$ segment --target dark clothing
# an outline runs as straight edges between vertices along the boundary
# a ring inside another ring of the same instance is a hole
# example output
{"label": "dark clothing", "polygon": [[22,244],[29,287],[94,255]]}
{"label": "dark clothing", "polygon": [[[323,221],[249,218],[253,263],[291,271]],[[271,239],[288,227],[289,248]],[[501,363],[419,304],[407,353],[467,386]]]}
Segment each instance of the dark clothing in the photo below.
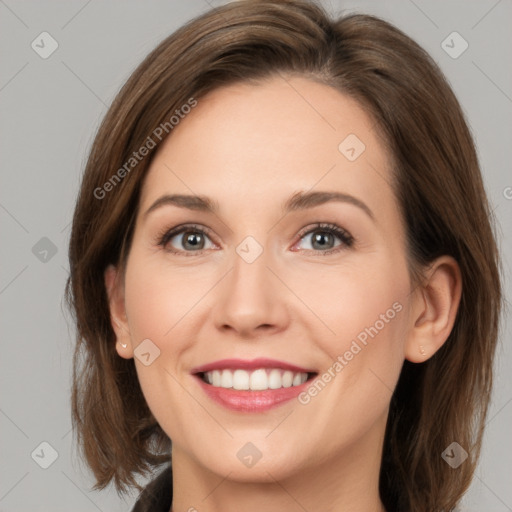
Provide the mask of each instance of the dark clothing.
{"label": "dark clothing", "polygon": [[131,512],[169,512],[172,504],[172,470],[171,466],[169,466],[163,471],[145,487],[139,496]]}

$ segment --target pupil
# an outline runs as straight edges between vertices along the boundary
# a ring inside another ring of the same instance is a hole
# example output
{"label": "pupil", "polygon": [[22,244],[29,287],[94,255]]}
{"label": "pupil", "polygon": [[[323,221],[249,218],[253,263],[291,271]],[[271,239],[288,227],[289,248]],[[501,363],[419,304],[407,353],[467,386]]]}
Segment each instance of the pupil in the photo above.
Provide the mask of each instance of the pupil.
{"label": "pupil", "polygon": [[318,233],[318,231],[314,238],[314,244],[318,242],[320,244],[320,248],[325,248],[326,244],[325,241],[326,237],[331,237],[333,236],[329,233]]}
{"label": "pupil", "polygon": [[200,245],[201,239],[200,241],[201,236],[196,233],[190,232],[189,232],[186,237],[186,244],[190,244],[191,247],[196,248]]}

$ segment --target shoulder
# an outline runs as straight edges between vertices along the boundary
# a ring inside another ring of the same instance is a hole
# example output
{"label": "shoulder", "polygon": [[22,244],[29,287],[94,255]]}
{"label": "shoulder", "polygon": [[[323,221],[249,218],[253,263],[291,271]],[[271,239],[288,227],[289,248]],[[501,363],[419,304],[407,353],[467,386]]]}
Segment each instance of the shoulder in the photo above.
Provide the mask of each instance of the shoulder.
{"label": "shoulder", "polygon": [[139,496],[131,512],[169,512],[172,504],[172,469],[170,465],[165,469],[145,487]]}

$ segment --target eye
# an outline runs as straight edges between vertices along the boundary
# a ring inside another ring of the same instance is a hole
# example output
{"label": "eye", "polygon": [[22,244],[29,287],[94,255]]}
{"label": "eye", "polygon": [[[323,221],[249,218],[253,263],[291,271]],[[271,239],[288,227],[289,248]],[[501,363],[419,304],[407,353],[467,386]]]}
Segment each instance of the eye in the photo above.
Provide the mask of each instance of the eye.
{"label": "eye", "polygon": [[[354,242],[354,238],[345,230],[334,224],[326,224],[320,223],[300,235],[302,240],[310,240],[310,248],[306,247],[305,250],[311,250],[315,252],[322,252],[325,254],[331,254],[352,246]],[[336,246],[336,238],[340,242]]]}
{"label": "eye", "polygon": [[[199,254],[208,249],[216,247],[211,241],[207,229],[194,225],[186,225],[176,227],[165,231],[157,237],[157,244],[170,252],[178,254],[185,253],[194,253]],[[209,248],[207,241],[212,245]],[[190,254],[183,254],[187,256]]]}
{"label": "eye", "polygon": [[[170,229],[166,229],[156,237],[156,244],[168,251],[175,254],[187,256],[192,256],[202,254],[204,250],[215,248],[215,244],[210,240],[209,229],[195,225],[182,225]],[[302,249],[327,255],[332,254],[344,249],[352,246],[355,240],[347,231],[334,224],[319,223],[312,227],[307,228],[300,233],[300,241],[310,239],[310,248],[307,247]],[[336,239],[340,242],[336,245]]]}

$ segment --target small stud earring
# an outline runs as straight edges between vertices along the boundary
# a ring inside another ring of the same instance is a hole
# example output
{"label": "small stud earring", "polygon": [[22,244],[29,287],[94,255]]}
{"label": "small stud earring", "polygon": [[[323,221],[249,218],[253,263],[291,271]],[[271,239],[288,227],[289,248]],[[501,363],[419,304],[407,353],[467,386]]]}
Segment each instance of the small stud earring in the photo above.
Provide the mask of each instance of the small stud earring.
{"label": "small stud earring", "polygon": [[128,347],[127,346],[127,344],[122,344],[121,342],[121,346],[124,348]]}
{"label": "small stud earring", "polygon": [[426,352],[423,346],[420,346],[419,349],[421,355],[425,355],[426,353]]}

